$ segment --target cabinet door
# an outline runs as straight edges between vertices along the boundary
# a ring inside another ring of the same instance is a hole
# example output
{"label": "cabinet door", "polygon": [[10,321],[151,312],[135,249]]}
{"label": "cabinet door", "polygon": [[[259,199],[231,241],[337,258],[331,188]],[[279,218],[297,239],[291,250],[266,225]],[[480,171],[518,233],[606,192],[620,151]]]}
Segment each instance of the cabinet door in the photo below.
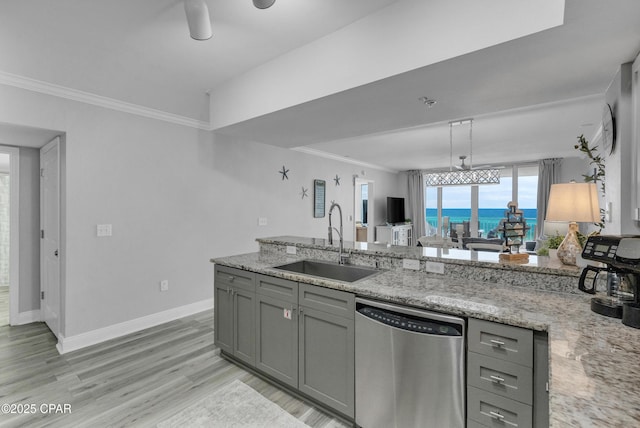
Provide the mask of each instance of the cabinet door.
{"label": "cabinet door", "polygon": [[256,334],[256,368],[293,387],[298,388],[298,327],[297,304],[285,301],[268,296],[256,294],[256,319],[257,323]]}
{"label": "cabinet door", "polygon": [[252,366],[255,366],[255,293],[246,291],[238,288],[232,288],[233,298],[233,355],[240,360]]}
{"label": "cabinet door", "polygon": [[354,417],[354,396],[355,382],[354,365],[355,351],[354,320],[341,317],[306,307],[300,306],[299,311],[300,318],[299,333],[299,390],[349,417]]}
{"label": "cabinet door", "polygon": [[231,292],[231,288],[226,285],[214,285],[214,332],[215,344],[222,350],[230,354],[233,354],[233,296]]}

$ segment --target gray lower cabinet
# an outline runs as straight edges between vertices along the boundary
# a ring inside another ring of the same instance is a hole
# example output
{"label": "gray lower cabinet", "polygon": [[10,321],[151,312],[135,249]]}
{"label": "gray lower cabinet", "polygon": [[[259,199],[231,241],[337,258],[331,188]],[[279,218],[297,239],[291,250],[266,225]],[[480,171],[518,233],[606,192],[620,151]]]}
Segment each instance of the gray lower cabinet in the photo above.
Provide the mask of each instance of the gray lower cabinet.
{"label": "gray lower cabinet", "polygon": [[354,294],[337,290],[323,288],[301,283],[299,290],[299,310],[300,314],[299,337],[299,390],[351,418],[355,416],[355,298]]}
{"label": "gray lower cabinet", "polygon": [[350,293],[220,266],[215,269],[215,342],[225,353],[246,363],[268,376],[293,388],[344,415],[353,419],[355,406],[355,335],[355,296]]}
{"label": "gray lower cabinet", "polygon": [[548,395],[546,386],[548,379],[548,342],[545,333],[534,333],[532,330],[469,318],[467,366],[467,414],[469,427],[501,427],[508,426],[513,428],[548,427]]}
{"label": "gray lower cabinet", "polygon": [[219,348],[243,362],[251,366],[255,366],[255,274],[241,270],[217,265],[215,269],[214,296],[214,321],[215,343]]}
{"label": "gray lower cabinet", "polygon": [[256,368],[286,384],[298,388],[298,282],[284,280],[263,275],[257,275],[256,314]]}

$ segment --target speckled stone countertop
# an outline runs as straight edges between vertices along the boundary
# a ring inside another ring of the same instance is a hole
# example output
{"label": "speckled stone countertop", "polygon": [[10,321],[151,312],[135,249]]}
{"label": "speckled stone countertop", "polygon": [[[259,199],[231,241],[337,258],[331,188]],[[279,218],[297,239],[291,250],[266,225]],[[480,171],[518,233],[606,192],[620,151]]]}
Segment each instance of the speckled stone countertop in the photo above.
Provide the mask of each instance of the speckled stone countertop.
{"label": "speckled stone countertop", "polygon": [[[471,266],[487,267],[519,271],[578,277],[581,270],[573,266],[567,266],[547,257],[539,257],[535,255],[530,255],[529,262],[524,264],[504,263],[499,261],[499,253],[495,252],[462,250],[455,248],[447,248],[396,246],[389,246],[384,244],[344,241],[344,250],[356,254],[360,253],[369,255],[399,258],[408,258],[428,260],[435,260],[447,263]],[[292,245],[326,251],[328,249],[338,250],[338,242],[335,238],[333,244],[329,244],[327,239],[292,236],[277,236],[279,237],[259,238],[255,240],[261,244],[286,245]]]}
{"label": "speckled stone countertop", "polygon": [[624,326],[619,320],[611,319],[591,312],[587,295],[545,291],[524,287],[510,286],[395,268],[352,283],[348,283],[296,274],[272,268],[278,265],[297,260],[302,257],[268,253],[253,253],[242,255],[212,259],[214,263],[283,278],[351,292],[359,296],[379,299],[467,317],[473,317],[548,332],[550,367],[550,426],[555,428],[564,427],[625,427],[640,426],[640,330]]}

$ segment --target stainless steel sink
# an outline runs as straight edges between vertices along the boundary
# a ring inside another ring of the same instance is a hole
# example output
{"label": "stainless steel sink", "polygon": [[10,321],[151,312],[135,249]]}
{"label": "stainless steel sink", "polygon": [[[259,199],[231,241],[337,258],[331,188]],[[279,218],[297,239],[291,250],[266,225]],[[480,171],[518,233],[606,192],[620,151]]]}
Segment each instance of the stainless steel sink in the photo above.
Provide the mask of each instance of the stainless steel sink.
{"label": "stainless steel sink", "polygon": [[299,261],[274,267],[274,269],[278,269],[296,273],[347,282],[353,282],[381,272],[379,269],[370,268],[366,267],[349,265],[343,265],[326,261],[306,260]]}

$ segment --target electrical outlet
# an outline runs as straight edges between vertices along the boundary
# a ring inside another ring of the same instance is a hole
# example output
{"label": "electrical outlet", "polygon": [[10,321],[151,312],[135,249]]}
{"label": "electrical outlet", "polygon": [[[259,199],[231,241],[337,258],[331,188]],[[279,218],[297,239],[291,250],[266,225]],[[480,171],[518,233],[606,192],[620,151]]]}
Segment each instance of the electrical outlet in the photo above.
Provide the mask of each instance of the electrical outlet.
{"label": "electrical outlet", "polygon": [[259,217],[258,220],[258,226],[267,226],[267,218],[265,217]]}
{"label": "electrical outlet", "polygon": [[439,262],[434,262],[426,261],[425,264],[425,268],[426,272],[442,274],[444,274],[444,264]]}
{"label": "electrical outlet", "polygon": [[413,270],[419,270],[420,268],[420,261],[415,259],[403,259],[403,268]]}
{"label": "electrical outlet", "polygon": [[112,236],[112,225],[110,224],[100,224],[98,225],[97,226],[97,236],[100,237]]}
{"label": "electrical outlet", "polygon": [[160,291],[168,291],[169,287],[169,281],[167,280],[163,280],[161,281],[160,282]]}
{"label": "electrical outlet", "polygon": [[297,248],[294,246],[286,246],[286,254],[295,255],[297,254]]}

